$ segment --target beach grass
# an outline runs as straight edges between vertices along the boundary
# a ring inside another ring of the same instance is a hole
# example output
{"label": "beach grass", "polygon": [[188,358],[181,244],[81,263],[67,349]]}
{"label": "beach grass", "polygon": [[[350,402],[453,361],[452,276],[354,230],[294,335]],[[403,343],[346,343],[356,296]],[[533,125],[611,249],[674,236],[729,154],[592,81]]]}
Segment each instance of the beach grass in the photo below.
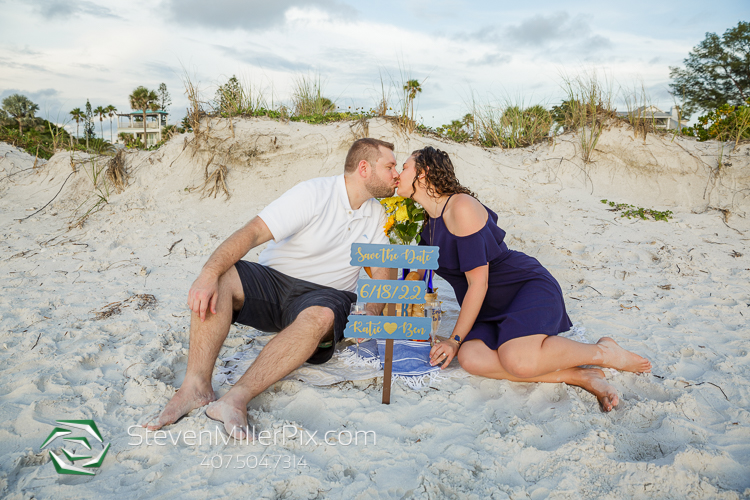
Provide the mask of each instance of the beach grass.
{"label": "beach grass", "polygon": [[641,137],[645,139],[648,133],[652,133],[656,132],[656,120],[653,113],[649,111],[652,101],[642,81],[634,84],[631,88],[621,89],[627,109],[627,122],[632,126],[635,138]]}
{"label": "beach grass", "polygon": [[612,80],[606,74],[600,75],[595,71],[590,71],[583,71],[574,76],[561,74],[562,86],[567,98],[562,107],[562,118],[564,126],[578,133],[581,157],[585,163],[591,163],[592,155],[606,123],[617,115],[613,104],[614,96]]}
{"label": "beach grass", "polygon": [[493,104],[489,102],[474,105],[473,119],[464,118],[465,125],[469,130],[472,123],[476,142],[486,147],[514,148],[527,146],[543,141],[549,137],[553,120],[550,111],[540,104],[529,105],[521,98],[507,97]]}
{"label": "beach grass", "polygon": [[313,116],[324,115],[335,110],[336,106],[334,102],[323,95],[323,83],[319,74],[315,75],[301,74],[294,79],[292,95],[292,107],[294,116],[300,117],[305,116]]}

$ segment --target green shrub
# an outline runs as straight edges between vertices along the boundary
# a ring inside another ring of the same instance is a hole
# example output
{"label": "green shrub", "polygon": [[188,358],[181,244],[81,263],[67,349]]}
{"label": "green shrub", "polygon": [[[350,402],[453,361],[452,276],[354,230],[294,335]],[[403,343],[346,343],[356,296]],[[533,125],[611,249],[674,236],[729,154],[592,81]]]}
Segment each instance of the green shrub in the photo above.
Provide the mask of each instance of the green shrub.
{"label": "green shrub", "polygon": [[[475,122],[473,114],[468,113],[460,120],[452,120],[450,124],[443,125],[434,130],[434,133],[444,138],[452,140],[459,143],[471,141],[475,139],[474,126]],[[423,131],[432,131],[423,126],[417,126],[418,130]]]}
{"label": "green shrub", "polygon": [[[21,149],[34,156],[45,159],[51,158],[57,150],[71,149],[71,136],[61,127],[41,118],[36,117],[23,120],[26,126],[22,134],[15,122],[4,121],[0,129],[0,141],[5,142]],[[72,149],[80,149],[74,144]]]}
{"label": "green shrub", "polygon": [[267,105],[265,95],[259,87],[254,86],[247,82],[242,82],[233,75],[225,84],[218,87],[213,105],[214,109],[220,116],[224,117],[248,115],[252,116],[260,109],[264,109]]}
{"label": "green shrub", "polygon": [[549,137],[552,124],[552,114],[541,105],[534,105],[526,108],[521,104],[507,102],[499,107],[488,105],[477,108],[475,113],[476,137],[477,142],[487,147],[515,148],[528,146],[543,141]]}
{"label": "green shrub", "polygon": [[652,209],[646,209],[627,204],[622,204],[602,199],[601,203],[611,206],[610,211],[622,211],[621,217],[634,218],[639,218],[643,220],[647,220],[650,217],[657,221],[663,221],[667,222],[673,216],[673,212],[669,210],[663,211],[659,211]]}
{"label": "green shrub", "polygon": [[700,141],[712,140],[740,142],[744,140],[750,139],[750,98],[745,106],[733,106],[725,104],[703,116],[698,118],[698,123],[692,127],[684,129],[685,135],[696,137]]}

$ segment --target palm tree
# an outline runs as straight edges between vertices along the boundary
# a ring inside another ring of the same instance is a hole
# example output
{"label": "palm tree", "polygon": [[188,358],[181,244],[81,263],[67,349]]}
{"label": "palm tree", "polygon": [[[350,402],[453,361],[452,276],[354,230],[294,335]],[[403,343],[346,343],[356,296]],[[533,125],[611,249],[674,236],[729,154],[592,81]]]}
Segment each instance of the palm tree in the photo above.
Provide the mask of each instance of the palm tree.
{"label": "palm tree", "polygon": [[143,125],[144,129],[143,142],[145,148],[147,144],[146,117],[146,113],[152,105],[158,101],[158,95],[152,90],[148,90],[146,87],[138,86],[129,97],[130,105],[133,110],[142,110],[143,114]]}
{"label": "palm tree", "polygon": [[89,140],[95,136],[94,126],[93,121],[93,114],[92,107],[88,98],[85,106],[84,119],[84,134],[86,138],[86,151],[89,152]]}
{"label": "palm tree", "polygon": [[103,117],[106,116],[107,112],[105,108],[101,106],[97,106],[93,111],[94,115],[98,116],[100,120],[100,128],[102,135],[102,139],[104,143],[103,134]]}
{"label": "palm tree", "polygon": [[19,127],[19,132],[23,135],[22,124],[22,120],[27,117],[32,118],[34,117],[34,113],[39,110],[39,106],[25,96],[18,94],[14,94],[5,98],[2,103],[4,109],[7,113],[18,121]]}
{"label": "palm tree", "polygon": [[422,92],[421,86],[418,80],[408,80],[403,88],[405,92],[407,99],[407,107],[411,109],[411,117],[412,123],[414,120],[414,107],[413,102],[417,94]]}
{"label": "palm tree", "polygon": [[73,119],[76,123],[77,128],[76,131],[76,138],[78,141],[79,133],[79,124],[84,118],[84,113],[79,107],[73,109],[70,113],[70,114],[73,118]]}
{"label": "palm tree", "polygon": [[110,104],[105,109],[110,119],[111,142],[112,144],[113,142],[112,121],[113,116],[115,116],[117,111],[116,107]]}

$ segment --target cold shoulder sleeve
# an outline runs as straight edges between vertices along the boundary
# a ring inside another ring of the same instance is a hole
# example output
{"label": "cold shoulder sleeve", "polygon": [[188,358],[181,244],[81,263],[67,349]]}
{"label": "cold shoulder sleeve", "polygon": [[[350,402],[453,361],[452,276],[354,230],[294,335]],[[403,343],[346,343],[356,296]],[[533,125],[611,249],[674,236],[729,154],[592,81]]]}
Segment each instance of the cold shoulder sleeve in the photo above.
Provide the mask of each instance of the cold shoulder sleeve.
{"label": "cold shoulder sleeve", "polygon": [[439,263],[440,269],[466,272],[492,262],[496,259],[501,259],[509,251],[504,242],[505,232],[497,226],[498,216],[488,208],[489,217],[486,224],[478,232],[462,237],[454,235],[447,230],[441,217],[433,221],[428,220],[424,227],[420,245],[427,245],[431,244],[440,248]]}
{"label": "cold shoulder sleeve", "polygon": [[505,235],[504,231],[497,227],[492,221],[487,221],[489,223],[477,232],[463,237],[455,237],[455,250],[460,272],[467,272],[487,264],[499,257],[504,253],[501,245]]}

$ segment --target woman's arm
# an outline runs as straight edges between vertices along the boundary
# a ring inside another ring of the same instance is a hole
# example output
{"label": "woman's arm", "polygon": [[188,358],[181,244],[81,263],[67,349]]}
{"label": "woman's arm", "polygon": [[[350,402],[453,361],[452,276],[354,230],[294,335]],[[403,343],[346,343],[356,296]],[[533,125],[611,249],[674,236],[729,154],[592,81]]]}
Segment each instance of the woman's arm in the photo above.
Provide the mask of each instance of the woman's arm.
{"label": "woman's arm", "polygon": [[488,287],[488,274],[489,264],[474,269],[465,273],[468,283],[468,289],[461,307],[457,321],[451,336],[451,339],[457,335],[463,340],[472,328],[475,322],[485,298]]}
{"label": "woman's arm", "polygon": [[[465,272],[468,285],[468,289],[463,301],[457,322],[451,335],[452,340],[457,334],[462,341],[468,335],[475,322],[485,298],[488,287],[489,263]],[[471,196],[463,194],[455,195],[455,200],[446,209],[444,216],[444,221],[448,230],[453,234],[460,237],[471,235],[481,230],[487,222],[488,215],[484,206]],[[436,364],[445,358],[442,368],[447,367],[458,351],[459,343],[453,340],[435,345],[431,351],[431,364]],[[448,356],[442,356],[443,352]]]}
{"label": "woman's arm", "polygon": [[[447,367],[459,351],[459,343],[452,339],[457,335],[463,340],[467,336],[474,324],[484,301],[488,287],[489,263],[471,270],[465,273],[468,284],[468,289],[463,302],[454,328],[449,340],[438,343],[431,350],[431,366],[445,360],[440,369]],[[443,352],[448,356],[442,356]]]}

